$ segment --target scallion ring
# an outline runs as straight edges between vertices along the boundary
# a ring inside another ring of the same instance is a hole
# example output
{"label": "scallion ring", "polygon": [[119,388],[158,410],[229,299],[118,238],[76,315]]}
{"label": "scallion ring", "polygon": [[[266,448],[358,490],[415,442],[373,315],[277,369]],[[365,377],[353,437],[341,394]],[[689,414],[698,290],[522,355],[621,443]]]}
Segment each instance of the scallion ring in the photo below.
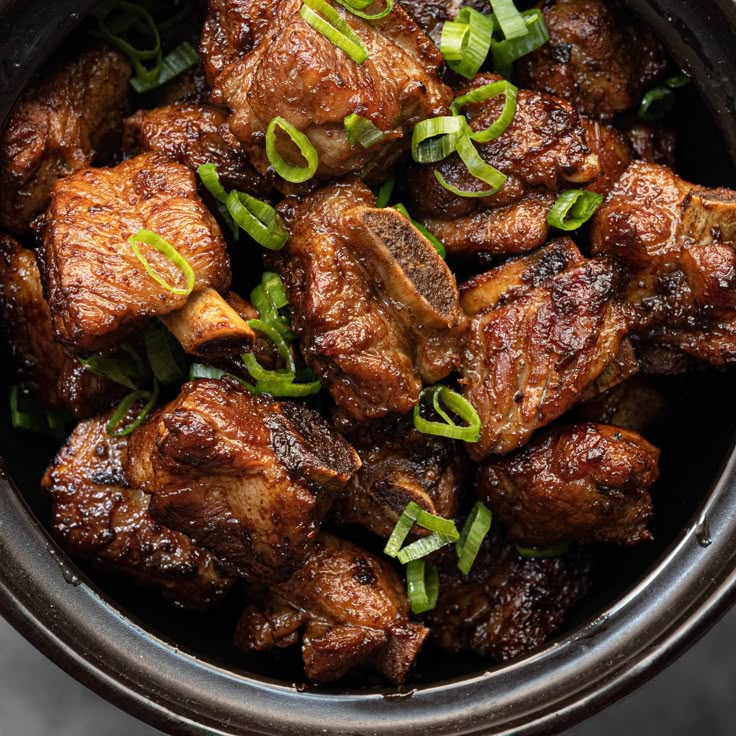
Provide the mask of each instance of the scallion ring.
{"label": "scallion ring", "polygon": [[392,12],[394,4],[394,0],[386,0],[386,5],[384,9],[375,14],[371,14],[363,12],[365,8],[372,4],[374,0],[344,0],[338,0],[336,1],[351,13],[356,16],[367,20],[378,20],[387,16]]}
{"label": "scallion ring", "polygon": [[[269,123],[266,134],[266,152],[269,161],[278,175],[282,178],[292,183],[301,183],[313,177],[319,167],[319,158],[316,150],[305,134],[294,127],[291,123],[280,117],[274,117]],[[277,149],[276,140],[276,129],[281,129],[297,147],[306,162],[306,166],[296,166],[288,163],[281,155]]]}
{"label": "scallion ring", "polygon": [[228,194],[226,203],[227,209],[234,222],[261,246],[270,250],[281,250],[289,239],[289,232],[286,228],[281,217],[271,205],[243,192],[233,190]]}
{"label": "scallion ring", "polygon": [[304,383],[298,383],[284,379],[282,380],[258,380],[253,388],[253,392],[257,394],[266,393],[278,398],[301,398],[318,394],[322,388],[321,382],[317,380]]}
{"label": "scallion ring", "polygon": [[454,115],[426,119],[416,124],[412,133],[411,150],[414,161],[425,164],[439,162],[455,151],[457,137],[463,132],[468,123],[462,118]]}
{"label": "scallion ring", "polygon": [[[477,412],[470,402],[455,391],[444,386],[434,386],[423,390],[413,412],[414,425],[417,430],[423,433],[471,442],[479,442],[481,421]],[[421,414],[421,404],[428,397],[435,401],[435,392],[438,396],[438,400],[448,410],[462,419],[466,426],[460,426],[455,423],[433,421],[425,419]]]}
{"label": "scallion ring", "polygon": [[352,113],[344,118],[343,122],[347,137],[351,146],[358,144],[367,149],[379,143],[385,139],[385,134],[369,119],[355,113]]}
{"label": "scallion ring", "polygon": [[253,379],[257,381],[264,381],[279,382],[286,380],[293,382],[296,376],[296,368],[292,352],[281,333],[269,323],[260,319],[248,320],[249,326],[254,330],[265,335],[273,342],[280,357],[285,364],[285,368],[270,370],[263,368],[252,353],[244,353],[241,357],[246,368]]}
{"label": "scallion ring", "polygon": [[396,556],[400,563],[405,564],[413,560],[419,559],[428,555],[454,542],[455,540],[447,536],[437,533],[433,533],[414,542],[401,549]]}
{"label": "scallion ring", "polygon": [[505,39],[512,40],[521,37],[526,36],[529,32],[524,19],[512,0],[489,0],[496,19]]}
{"label": "scallion ring", "polygon": [[212,366],[198,363],[194,363],[190,366],[189,375],[189,380],[191,381],[201,379],[219,379],[225,376],[232,375],[227,372],[219,368]]}
{"label": "scallion ring", "polygon": [[422,510],[420,506],[414,502],[410,502],[400,516],[384,548],[384,553],[391,557],[396,557],[410,532],[419,514]]}
{"label": "scallion ring", "polygon": [[460,197],[485,197],[496,193],[502,188],[507,179],[506,175],[485,162],[479,154],[468,134],[464,133],[456,138],[456,151],[472,176],[491,187],[490,189],[474,190],[462,190],[448,183],[439,171],[435,171],[435,176],[438,182],[447,190]]}
{"label": "scallion ring", "polygon": [[[196,280],[195,274],[190,264],[171,244],[159,235],[151,231],[143,229],[129,239],[129,243],[133,252],[144,268],[147,274],[158,284],[174,294],[187,296],[192,293]],[[181,271],[186,281],[186,286],[182,288],[173,286],[153,270],[148,261],[140,251],[137,243],[143,243],[153,248],[164,256],[177,268]]]}
{"label": "scallion ring", "polygon": [[198,174],[204,186],[216,200],[224,204],[227,200],[228,194],[222,185],[219,176],[216,165],[212,163],[207,163],[198,166]]}
{"label": "scallion ring", "polygon": [[183,380],[186,374],[182,351],[180,345],[163,324],[153,323],[143,333],[147,359],[155,378],[163,385],[175,384]]}
{"label": "scallion ring", "polygon": [[471,8],[465,7],[460,12],[454,21],[446,22],[443,27],[440,42],[440,49],[450,68],[455,72],[468,79],[474,78],[485,61],[491,46],[495,25],[493,16],[485,15]]}
{"label": "scallion ring", "polygon": [[548,223],[555,228],[565,231],[572,231],[579,228],[592,217],[602,201],[602,196],[596,193],[577,189],[572,189],[564,192],[559,196],[548,215]]}
{"label": "scallion ring", "polygon": [[161,86],[178,76],[188,69],[200,63],[200,56],[190,43],[185,41],[162,59],[157,77],[153,79],[143,79],[136,77],[131,80],[131,86],[140,94],[145,93]]}
{"label": "scallion ring", "polygon": [[650,89],[644,96],[637,113],[641,119],[650,121],[661,119],[670,113],[674,107],[675,99],[675,92],[669,87],[663,86]]}
{"label": "scallion ring", "polygon": [[549,33],[544,22],[542,14],[538,8],[522,12],[522,14],[529,33],[516,39],[493,40],[491,47],[495,71],[504,76],[509,76],[513,62],[541,47],[549,41]]}
{"label": "scallion ring", "polygon": [[474,506],[463,527],[459,540],[456,545],[456,550],[458,558],[458,568],[465,576],[469,573],[476,558],[482,543],[490,530],[492,523],[492,513],[482,502],[477,502]]}
{"label": "scallion ring", "polygon": [[[106,434],[116,437],[122,437],[130,434],[145,421],[154,408],[158,400],[159,392],[158,382],[155,382],[153,391],[139,390],[133,392],[127,395],[120,403],[112,415],[105,428]],[[121,429],[118,428],[123,419],[127,416],[133,405],[140,401],[146,401],[146,403],[137,416],[132,422],[126,425]]]}
{"label": "scallion ring", "polygon": [[468,133],[472,140],[479,143],[489,142],[500,136],[511,124],[516,114],[517,104],[518,88],[506,80],[501,80],[476,88],[454,100],[451,107],[453,114],[458,115],[462,107],[483,102],[503,94],[505,98],[503,109],[496,121],[486,128],[480,131],[472,131]]}
{"label": "scallion ring", "polygon": [[368,51],[359,36],[344,18],[325,0],[304,0],[299,13],[303,20],[315,30],[343,51],[354,61],[359,64],[363,63],[368,57]]}
{"label": "scallion ring", "polygon": [[439,576],[436,566],[426,563],[421,559],[409,561],[406,569],[407,583],[407,596],[413,613],[416,615],[435,609],[439,593]]}

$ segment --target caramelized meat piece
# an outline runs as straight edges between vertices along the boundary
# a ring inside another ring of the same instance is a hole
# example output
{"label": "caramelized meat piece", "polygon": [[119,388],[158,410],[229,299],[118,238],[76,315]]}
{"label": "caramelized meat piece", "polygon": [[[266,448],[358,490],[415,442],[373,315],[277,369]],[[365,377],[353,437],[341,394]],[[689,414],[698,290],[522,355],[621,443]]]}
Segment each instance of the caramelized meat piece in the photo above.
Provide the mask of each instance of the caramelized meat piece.
{"label": "caramelized meat piece", "polygon": [[675,163],[676,136],[674,131],[670,129],[645,123],[635,117],[617,123],[617,127],[626,137],[637,158],[647,162],[661,164],[674,169]]}
{"label": "caramelized meat piece", "polygon": [[[459,197],[441,186],[434,175],[437,170],[449,184],[467,191],[481,190],[486,186],[469,172],[456,153],[436,164],[412,166],[408,176],[409,192],[416,212],[422,216],[422,222],[442,240],[449,252],[519,253],[539,246],[545,241],[548,233],[547,216],[556,198],[556,192],[570,183],[586,183],[595,180],[600,174],[598,158],[588,147],[580,118],[571,105],[564,100],[528,90],[519,90],[517,110],[512,123],[500,137],[478,146],[480,157],[509,177],[500,191],[492,196],[479,198]],[[497,120],[502,110],[504,98],[499,96],[483,102],[466,106],[464,110],[473,131],[483,130]],[[500,79],[497,75],[486,74],[477,76],[460,94]]]}
{"label": "caramelized meat piece", "polygon": [[613,127],[588,118],[583,118],[582,123],[585,131],[586,141],[591,150],[597,155],[600,166],[601,172],[598,178],[586,187],[589,191],[593,191],[604,196],[608,194],[629,165],[632,159],[632,149],[623,134]]}
{"label": "caramelized meat piece", "polygon": [[80,423],[58,455],[44,477],[43,486],[52,496],[52,528],[60,544],[73,556],[89,560],[104,569],[131,577],[140,584],[157,589],[170,600],[186,607],[203,608],[218,600],[231,587],[233,580],[220,572],[216,560],[184,534],[169,529],[154,521],[149,513],[150,496],[129,483],[124,470],[128,448],[126,437],[112,437],[104,431],[110,415]]}
{"label": "caramelized meat piece", "polygon": [[78,360],[67,355],[55,338],[48,304],[44,298],[35,253],[22,247],[12,238],[0,235],[0,313],[6,338],[18,368],[23,390],[46,409],[66,408],[79,417],[90,416],[121,396],[122,387],[86,371]]}
{"label": "caramelized meat piece", "polygon": [[611,542],[629,546],[652,538],[646,526],[652,515],[652,503],[648,490],[657,479],[659,451],[636,433],[616,427],[597,424],[578,424],[550,429],[513,455],[489,460],[480,470],[477,493],[508,531],[510,540],[521,544],[544,547],[558,543],[575,541],[586,543]]}
{"label": "caramelized meat piece", "polygon": [[550,34],[550,41],[535,52],[522,58],[515,68],[523,85],[567,99],[583,114],[606,120],[637,105],[643,94],[666,70],[667,62],[663,49],[651,32],[639,21],[620,11],[617,4],[608,0],[545,0],[542,4],[543,17]]}
{"label": "caramelized meat piece", "polygon": [[[212,100],[231,108],[230,127],[258,171],[264,176],[269,170],[264,134],[271,119],[279,115],[307,135],[319,154],[319,167],[311,184],[354,173],[379,182],[408,147],[414,124],[425,118],[446,113],[453,94],[437,75],[443,60],[439,51],[397,3],[385,19],[368,22],[340,8],[336,8],[363,41],[370,55],[359,65],[300,17],[301,0],[280,0],[266,5],[258,0],[224,2],[213,2],[202,46],[208,69],[221,69],[214,80]],[[386,134],[383,140],[367,149],[358,144],[351,146],[344,128],[343,119],[354,112],[365,117]],[[298,162],[298,151],[286,136],[278,135],[278,146]],[[276,176],[273,183],[286,192],[295,188]],[[226,27],[215,30],[218,20]]]}
{"label": "caramelized meat piece", "polygon": [[130,154],[153,151],[162,153],[196,171],[200,165],[211,163],[216,165],[222,183],[226,190],[235,189],[257,195],[266,195],[270,191],[264,179],[257,174],[250,164],[240,144],[229,131],[226,113],[218,107],[188,104],[178,104],[151,110],[141,110],[124,122],[124,148]]}
{"label": "caramelized meat piece", "polygon": [[661,343],[668,343],[704,359],[721,364],[729,361],[730,325],[736,317],[736,251],[733,244],[736,239],[736,193],[725,189],[711,190],[689,184],[666,167],[635,161],[627,170],[594,217],[592,228],[592,252],[615,257],[627,267],[630,276],[626,299],[631,309],[632,320],[639,331],[652,330],[652,337]]}
{"label": "caramelized meat piece", "polygon": [[245,651],[258,651],[295,645],[301,637],[304,666],[308,679],[317,682],[329,682],[339,679],[355,668],[373,669],[393,684],[402,683],[428,632],[421,624],[409,622],[409,607],[401,579],[389,564],[348,542],[323,532],[318,537],[304,566],[290,579],[261,591],[261,602],[246,609],[239,622],[235,638],[236,646]]}
{"label": "caramelized meat piece", "polygon": [[45,77],[41,84],[28,90],[14,108],[0,141],[0,227],[19,234],[28,233],[32,219],[47,207],[54,183],[60,178],[90,165],[100,153],[104,155],[119,131],[128,95],[131,67],[125,56],[113,49],[105,47],[88,51]]}
{"label": "caramelized meat piece", "polygon": [[502,662],[521,656],[540,646],[560,627],[569,611],[588,591],[590,584],[590,563],[581,552],[573,552],[564,557],[545,559],[527,559],[519,555],[513,547],[492,534],[484,542],[469,575],[465,578],[457,571],[456,560],[450,558],[440,569],[439,596],[436,608],[424,617],[435,644],[445,651],[454,653],[471,652]]}
{"label": "caramelized meat piece", "polygon": [[206,78],[204,69],[202,65],[197,65],[178,75],[155,91],[154,95],[156,108],[179,104],[205,105],[209,102],[210,92]]}
{"label": "caramelized meat piece", "polygon": [[489,4],[483,0],[470,0],[470,2],[463,2],[463,0],[403,0],[401,5],[418,24],[425,33],[439,46],[443,26],[446,21],[455,19],[463,7],[470,7],[480,12],[490,13]]}
{"label": "caramelized meat piece", "polygon": [[464,454],[452,440],[419,433],[408,420],[397,420],[388,420],[363,426],[348,436],[362,460],[362,467],[353,477],[336,501],[334,509],[339,523],[361,525],[379,536],[388,537],[408,504],[412,501],[430,513],[446,518],[454,518],[466,478],[467,465]]}
{"label": "caramelized meat piece", "polygon": [[[230,280],[229,261],[220,229],[213,217],[198,197],[193,172],[159,153],[147,153],[108,169],[85,169],[57,182],[46,220],[42,255],[43,269],[57,338],[69,349],[78,352],[104,349],[144,323],[146,318],[168,314],[184,306],[188,297],[165,289],[150,277],[131,249],[129,239],[141,229],[151,230],[167,240],[189,262],[196,276],[194,292],[210,287],[217,290],[226,289]],[[183,286],[183,277],[179,268],[152,248],[141,244],[141,250],[153,270],[170,284]]]}
{"label": "caramelized meat piece", "polygon": [[[501,302],[473,318],[466,346],[462,370],[465,397],[477,408],[482,420],[480,442],[467,445],[472,459],[481,460],[489,454],[506,454],[525,444],[534,431],[559,417],[578,401],[582,393],[597,379],[616,356],[627,328],[623,313],[616,301],[616,269],[607,260],[591,260],[571,267],[546,279],[533,288],[519,289],[512,276],[509,302]],[[509,274],[502,266],[498,271],[499,278],[505,279]]]}
{"label": "caramelized meat piece", "polygon": [[232,377],[220,381],[204,380],[186,384],[178,397],[132,434],[128,466],[131,481],[153,495],[150,510],[155,519],[188,535],[223,561],[231,570],[247,578],[262,581],[284,580],[303,564],[313,539],[335,494],[342,489],[361,464],[355,452],[316,412],[295,403],[278,403],[266,396],[254,396]]}
{"label": "caramelized meat piece", "polygon": [[291,232],[290,241],[274,260],[287,285],[293,326],[299,337],[305,362],[322,381],[341,410],[358,421],[409,411],[417,402],[423,381],[434,384],[451,373],[457,364],[466,321],[460,309],[454,277],[432,246],[409,222],[393,209],[375,209],[372,193],[359,182],[351,181],[329,186],[300,200],[290,198],[280,206]]}

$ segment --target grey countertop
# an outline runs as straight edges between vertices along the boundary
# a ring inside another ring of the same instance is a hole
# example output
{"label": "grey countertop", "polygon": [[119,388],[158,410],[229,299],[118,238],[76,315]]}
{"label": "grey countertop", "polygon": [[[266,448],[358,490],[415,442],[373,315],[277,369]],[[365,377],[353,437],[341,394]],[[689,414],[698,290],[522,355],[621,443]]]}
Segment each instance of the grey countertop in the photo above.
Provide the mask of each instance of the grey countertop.
{"label": "grey countertop", "polygon": [[[730,736],[736,732],[736,700],[732,681],[736,673],[736,659],[732,655],[736,634],[736,609],[699,643],[670,668],[629,698],[569,732],[566,736],[688,736],[703,734],[710,736]],[[0,736],[155,736],[159,733],[113,707],[74,681],[30,646],[6,623],[0,619]]]}

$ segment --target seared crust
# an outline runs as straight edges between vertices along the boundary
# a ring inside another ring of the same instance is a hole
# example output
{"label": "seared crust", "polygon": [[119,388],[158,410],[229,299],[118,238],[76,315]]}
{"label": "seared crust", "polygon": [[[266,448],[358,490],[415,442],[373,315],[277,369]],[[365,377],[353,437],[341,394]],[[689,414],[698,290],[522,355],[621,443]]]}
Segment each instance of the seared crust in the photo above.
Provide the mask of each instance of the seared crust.
{"label": "seared crust", "polygon": [[[195,273],[195,292],[208,287],[224,291],[230,284],[230,268],[224,240],[217,222],[199,198],[193,172],[159,153],[146,153],[111,168],[82,170],[58,182],[54,189],[46,221],[41,259],[57,339],[72,351],[80,352],[101,350],[142,325],[150,317],[169,313],[182,307],[188,297],[165,289],[149,276],[129,246],[129,239],[143,229],[151,230],[167,240],[188,261]],[[170,284],[183,285],[183,274],[171,261],[148,246],[140,246],[152,269]]]}

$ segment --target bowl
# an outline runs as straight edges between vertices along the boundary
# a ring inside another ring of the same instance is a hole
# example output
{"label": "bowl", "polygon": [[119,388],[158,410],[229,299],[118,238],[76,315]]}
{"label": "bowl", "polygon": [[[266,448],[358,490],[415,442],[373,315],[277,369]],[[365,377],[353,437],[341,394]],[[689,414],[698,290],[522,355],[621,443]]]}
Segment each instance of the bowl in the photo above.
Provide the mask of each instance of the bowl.
{"label": "bowl", "polygon": [[[174,610],[120,582],[78,567],[53,542],[41,522],[48,510],[38,491],[38,479],[54,448],[10,433],[8,416],[0,417],[0,571],[0,611],[24,636],[71,675],[128,712],[170,734],[291,736],[314,735],[458,736],[472,734],[553,734],[588,716],[640,685],[702,635],[728,609],[736,593],[736,420],[726,409],[736,404],[736,387],[728,375],[711,372],[667,381],[668,413],[649,439],[664,446],[662,476],[656,497],[655,543],[632,551],[606,551],[599,555],[598,584],[591,598],[555,640],[524,658],[499,667],[474,658],[434,657],[404,691],[345,691],[308,688],[283,679],[296,671],[288,658],[275,664],[234,654],[228,643],[238,611],[230,608],[202,619]],[[708,185],[736,183],[736,54],[736,4],[730,0],[630,0],[629,5],[656,31],[676,61],[693,76],[698,91],[689,92],[677,123],[686,142],[679,168],[687,178]],[[34,73],[92,6],[91,0],[0,0],[0,122]],[[0,386],[8,383],[8,366],[0,370]]]}

